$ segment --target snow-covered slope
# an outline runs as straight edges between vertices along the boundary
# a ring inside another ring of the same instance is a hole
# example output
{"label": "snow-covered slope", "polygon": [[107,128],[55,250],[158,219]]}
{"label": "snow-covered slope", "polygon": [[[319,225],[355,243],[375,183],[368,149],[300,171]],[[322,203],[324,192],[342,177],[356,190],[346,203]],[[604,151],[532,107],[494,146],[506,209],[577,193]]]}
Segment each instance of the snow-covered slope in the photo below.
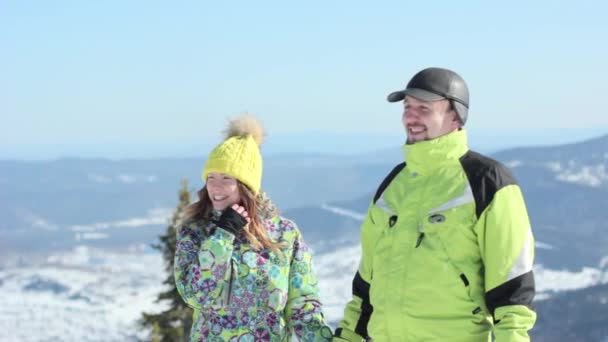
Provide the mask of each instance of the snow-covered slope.
{"label": "snow-covered slope", "polygon": [[[156,295],[163,290],[162,281],[166,275],[160,255],[138,247],[128,252],[111,252],[80,246],[69,252],[51,255],[44,262],[34,265],[27,265],[21,262],[0,269],[0,341],[7,342],[48,341],[134,341],[145,336],[146,332],[136,324],[142,312],[156,312],[165,308],[163,304],[155,303]],[[360,248],[356,245],[340,248],[328,253],[316,255],[314,260],[318,275],[326,316],[333,327],[341,319],[345,305],[351,297],[351,283],[359,262]],[[538,264],[535,269],[540,300],[561,291],[578,289],[595,285],[608,283],[608,257],[596,268],[584,268],[577,272],[546,269]]]}
{"label": "snow-covered slope", "polygon": [[0,341],[8,342],[45,341],[134,341],[146,333],[136,326],[136,322],[141,316],[141,311],[152,312],[165,308],[162,304],[154,303],[156,296],[163,288],[162,283],[164,275],[161,256],[155,253],[146,253],[141,250],[136,250],[129,253],[107,253],[85,247],[79,247],[70,252],[49,256],[44,263],[37,265],[14,265],[0,270]]}
{"label": "snow-covered slope", "polygon": [[[351,284],[359,263],[360,251],[359,246],[341,248],[333,252],[317,256],[315,260],[320,280],[321,292],[326,309],[326,315],[332,323],[342,318],[344,306],[351,297]],[[537,293],[535,300],[544,300],[559,292],[581,289],[601,284],[608,284],[608,257],[607,255],[597,267],[585,267],[577,271],[549,269],[539,264],[535,265],[534,269]]]}

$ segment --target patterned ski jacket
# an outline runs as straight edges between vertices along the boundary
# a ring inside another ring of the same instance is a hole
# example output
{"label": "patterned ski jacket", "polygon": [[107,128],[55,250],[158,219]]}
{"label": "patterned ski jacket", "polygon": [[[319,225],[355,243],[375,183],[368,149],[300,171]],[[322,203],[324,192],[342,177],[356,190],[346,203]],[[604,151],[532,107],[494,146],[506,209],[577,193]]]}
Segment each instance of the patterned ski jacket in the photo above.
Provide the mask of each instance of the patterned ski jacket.
{"label": "patterned ski jacket", "polygon": [[192,330],[190,336],[190,341],[290,341],[293,334],[299,341],[330,341],[332,333],[324,320],[315,271],[313,270],[311,253],[295,223],[278,215],[270,200],[260,201],[258,212],[272,240],[284,243],[280,254],[268,249],[255,251],[244,238],[238,237],[215,225],[212,220],[204,220],[188,223],[178,231],[175,259],[175,279],[178,291],[185,302],[194,309]]}
{"label": "patterned ski jacket", "polygon": [[404,146],[406,163],[399,164],[381,184],[370,206],[362,228],[362,259],[353,283],[353,299],[346,307],[344,319],[336,331],[335,341],[360,341],[371,337],[375,342],[394,341],[420,341],[489,342],[493,331],[496,342],[529,342],[528,330],[534,325],[536,315],[530,307],[534,294],[534,279],[532,268],[534,253],[534,241],[526,208],[521,191],[508,170],[501,164],[468,149],[465,129],[436,139]]}

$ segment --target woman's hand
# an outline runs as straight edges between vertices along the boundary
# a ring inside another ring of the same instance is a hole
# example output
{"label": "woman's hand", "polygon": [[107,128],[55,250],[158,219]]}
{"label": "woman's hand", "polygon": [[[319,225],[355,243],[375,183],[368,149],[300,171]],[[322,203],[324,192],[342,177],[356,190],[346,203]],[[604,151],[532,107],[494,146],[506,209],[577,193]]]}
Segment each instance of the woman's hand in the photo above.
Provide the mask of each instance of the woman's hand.
{"label": "woman's hand", "polygon": [[248,224],[251,220],[248,213],[244,207],[237,204],[235,204],[230,207],[248,221],[247,222]]}
{"label": "woman's hand", "polygon": [[219,219],[218,218],[217,226],[232,233],[232,234],[237,235],[239,231],[245,228],[246,226],[251,220],[248,213],[243,206],[236,204],[232,205],[232,206],[225,209]]}

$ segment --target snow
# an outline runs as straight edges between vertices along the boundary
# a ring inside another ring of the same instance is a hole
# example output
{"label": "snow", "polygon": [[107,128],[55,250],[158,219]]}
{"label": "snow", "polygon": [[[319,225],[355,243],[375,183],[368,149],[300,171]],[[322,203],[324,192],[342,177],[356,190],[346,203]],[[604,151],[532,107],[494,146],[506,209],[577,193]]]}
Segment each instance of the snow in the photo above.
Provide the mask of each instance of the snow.
{"label": "snow", "polygon": [[538,241],[535,241],[535,247],[538,248],[542,249],[546,249],[550,250],[555,248],[555,247],[549,244]]}
{"label": "snow", "polygon": [[603,258],[602,258],[600,262],[600,268],[605,269],[607,269],[608,271],[608,256],[607,256]]}
{"label": "snow", "polygon": [[104,184],[108,184],[112,182],[112,179],[109,177],[97,174],[87,174],[87,179],[88,179],[93,182]]}
{"label": "snow", "polygon": [[547,164],[546,162],[546,166],[550,171],[557,172],[558,172],[562,170],[562,167],[560,162],[548,162]]}
{"label": "snow", "polygon": [[147,215],[143,217],[137,217],[119,221],[94,223],[87,225],[73,225],[68,228],[75,232],[90,232],[103,229],[127,227],[133,228],[138,227],[145,227],[151,225],[157,225],[166,224],[173,213],[173,209],[167,208],[156,208],[148,211]]}
{"label": "snow", "polygon": [[21,209],[17,211],[17,215],[23,219],[27,223],[29,223],[32,227],[50,231],[57,230],[58,226],[50,222],[46,219],[30,211]]}
{"label": "snow", "polygon": [[125,173],[114,176],[108,176],[95,173],[87,173],[87,179],[92,182],[96,183],[107,184],[113,183],[114,180],[119,183],[128,184],[133,184],[138,182],[153,183],[158,182],[159,178],[155,175],[141,175],[127,174]]}
{"label": "snow", "polygon": [[137,178],[134,176],[126,174],[121,174],[117,176],[117,179],[121,182],[127,184],[135,183]]}
{"label": "snow", "polygon": [[76,234],[76,241],[87,240],[96,240],[105,239],[109,238],[109,235],[104,233],[100,233],[90,232],[91,233],[83,232],[85,233],[80,233]]}
{"label": "snow", "polygon": [[335,325],[343,316],[344,308],[347,302],[351,299],[352,293],[352,289],[351,284],[357,270],[361,253],[360,245],[341,248],[333,252],[327,253],[319,256],[315,256],[314,263],[318,275],[321,298],[324,305],[324,311],[328,321]]}
{"label": "snow", "polygon": [[[552,161],[544,162],[539,165],[553,173],[556,180],[564,182],[577,184],[592,187],[598,187],[608,181],[608,166],[602,161],[596,164],[584,164],[579,161],[573,160],[572,159],[567,161]],[[516,163],[518,166],[522,164],[517,161],[512,161],[508,163]]]}
{"label": "snow", "polygon": [[[333,252],[324,254],[315,258],[315,263],[319,277],[320,290],[328,320],[335,323],[341,319],[345,305],[351,298],[351,284],[359,264],[360,252],[359,246],[341,248]],[[562,270],[552,270],[539,265],[534,265],[534,271],[537,293],[536,300],[546,299],[557,292],[580,289],[591,286],[608,283],[608,256],[606,256],[597,268],[585,267],[577,272]],[[540,243],[548,248],[553,248],[551,245]]]}
{"label": "snow", "polygon": [[[0,341],[17,342],[60,340],[65,341],[135,341],[139,338],[144,338],[146,333],[136,324],[143,311],[152,313],[165,309],[165,304],[155,303],[156,295],[165,289],[162,283],[166,275],[160,253],[151,253],[145,245],[135,245],[127,251],[120,252],[95,249],[79,245],[70,251],[49,255],[43,262],[23,266],[22,262],[0,268]],[[361,251],[358,243],[314,256],[314,265],[318,275],[321,298],[328,321],[334,328],[342,317],[345,305],[351,298],[351,284],[358,266]],[[574,290],[602,283],[608,283],[608,255],[597,268],[585,267],[578,271],[552,270],[536,264],[534,268],[538,293],[537,300],[543,300],[561,291]]]}
{"label": "snow", "polygon": [[80,246],[69,252],[50,256],[44,264],[21,267],[0,269],[0,290],[3,294],[0,298],[0,341],[133,341],[143,337],[144,331],[136,325],[142,311],[155,312],[164,309],[163,305],[154,302],[156,295],[164,289],[162,283],[165,276],[160,255],[141,252],[121,253],[107,253]]}
{"label": "snow", "polygon": [[505,163],[505,165],[509,168],[515,168],[520,166],[523,165],[523,162],[519,160],[513,160]]}
{"label": "snow", "polygon": [[345,216],[354,219],[358,221],[363,221],[365,217],[365,214],[363,214],[349,210],[337,207],[326,205],[328,204],[323,204],[321,208],[325,210],[341,216]]}
{"label": "snow", "polygon": [[604,164],[600,164],[592,166],[579,165],[571,167],[556,174],[556,179],[562,181],[592,187],[600,187],[608,178],[608,170]]}
{"label": "snow", "polygon": [[582,289],[583,288],[595,285],[608,283],[608,272],[600,268],[584,267],[578,272],[574,272],[565,270],[556,270],[546,269],[541,265],[536,265],[534,268],[534,272],[536,280],[536,288],[537,292],[549,294],[561,291]]}

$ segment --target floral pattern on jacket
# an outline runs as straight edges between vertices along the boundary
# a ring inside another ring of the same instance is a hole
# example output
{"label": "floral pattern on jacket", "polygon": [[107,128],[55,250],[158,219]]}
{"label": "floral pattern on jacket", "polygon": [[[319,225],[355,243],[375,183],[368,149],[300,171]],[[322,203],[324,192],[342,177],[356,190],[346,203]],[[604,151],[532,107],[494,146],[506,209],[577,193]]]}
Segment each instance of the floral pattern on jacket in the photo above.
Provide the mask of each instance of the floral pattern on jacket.
{"label": "floral pattern on jacket", "polygon": [[289,341],[293,333],[300,341],[330,341],[332,334],[331,329],[325,323],[320,302],[317,278],[312,266],[312,255],[299,230],[293,222],[277,215],[270,217],[267,210],[263,223],[272,239],[284,243],[280,254],[268,249],[256,251],[244,240],[217,226],[210,220],[195,221],[184,226],[178,231],[175,261],[175,278],[178,291],[186,303],[194,309],[193,325],[190,337],[191,341]]}

